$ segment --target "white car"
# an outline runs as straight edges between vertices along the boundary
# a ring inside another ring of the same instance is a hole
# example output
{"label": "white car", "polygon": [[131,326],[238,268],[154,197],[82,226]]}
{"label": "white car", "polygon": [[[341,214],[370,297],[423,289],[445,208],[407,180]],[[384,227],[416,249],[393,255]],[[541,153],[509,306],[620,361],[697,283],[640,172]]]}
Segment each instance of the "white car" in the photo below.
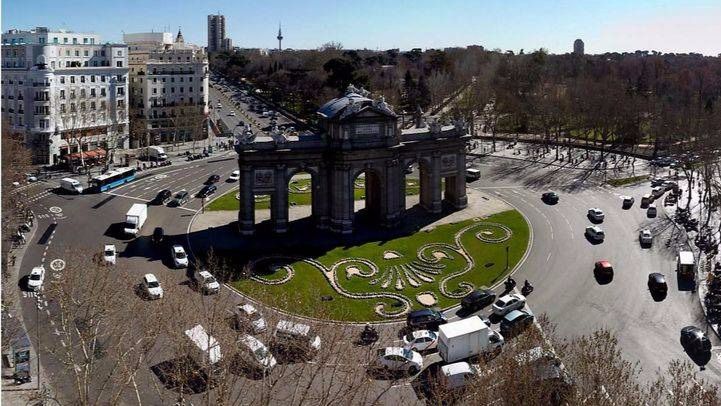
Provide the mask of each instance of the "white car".
{"label": "white car", "polygon": [[599,222],[603,222],[605,216],[603,211],[597,208],[590,208],[588,211],[588,216],[592,221]]}
{"label": "white car", "polygon": [[238,181],[239,179],[240,174],[239,170],[235,170],[230,174],[228,179],[231,181]]}
{"label": "white car", "polygon": [[403,337],[404,344],[404,348],[420,352],[436,348],[438,339],[438,334],[429,330],[417,330],[408,334]]}
{"label": "white car", "polygon": [[238,340],[239,346],[243,347],[246,351],[241,351],[240,354],[241,358],[250,363],[254,366],[266,372],[271,370],[277,363],[277,361],[267,348],[261,341],[254,337],[249,335],[243,335]]}
{"label": "white car", "polygon": [[655,218],[657,215],[657,208],[655,202],[654,204],[650,204],[647,209],[647,217],[650,218]]}
{"label": "white car", "polygon": [[235,111],[230,111],[228,115],[231,116],[236,116],[236,115]]}
{"label": "white car", "polygon": [[478,369],[474,366],[466,362],[459,362],[441,366],[441,374],[442,384],[445,388],[453,390],[461,388],[470,383],[479,375]]}
{"label": "white car", "polygon": [[27,286],[30,291],[36,291],[40,290],[43,284],[45,276],[45,269],[43,266],[39,266],[33,268],[28,278]]}
{"label": "white car", "polygon": [[521,309],[525,306],[526,302],[526,298],[521,294],[513,293],[504,296],[500,298],[492,305],[493,313],[499,316],[503,316],[511,311]]}
{"label": "white car", "polygon": [[153,299],[159,299],[163,297],[163,290],[157,278],[152,274],[146,274],[143,278],[143,289],[148,298]]}
{"label": "white car", "polygon": [[220,290],[220,284],[210,272],[203,270],[204,271],[199,271],[196,278],[197,282],[201,289],[203,293],[208,294],[217,294]]}
{"label": "white car", "polygon": [[639,232],[639,241],[641,245],[652,245],[653,239],[653,237],[649,229],[644,229]]}
{"label": "white car", "polygon": [[623,208],[628,208],[632,207],[635,202],[635,201],[634,197],[630,196],[621,196],[622,202],[623,202],[622,205]]}
{"label": "white car", "polygon": [[596,226],[590,226],[585,229],[585,235],[591,240],[596,242],[600,242],[604,241],[605,237],[605,233],[604,232],[600,227]]}
{"label": "white car", "polygon": [[106,264],[108,264],[115,265],[116,263],[117,254],[115,245],[110,244],[106,244],[104,247],[103,254],[103,258]]}
{"label": "white car", "polygon": [[36,182],[38,181],[37,177],[33,175],[29,174],[27,174],[27,182],[31,183]]}
{"label": "white car", "polygon": [[173,259],[173,263],[176,268],[184,268],[188,266],[188,260],[187,255],[184,249],[181,245],[173,245],[171,248],[171,254]]}
{"label": "white car", "polygon": [[376,361],[377,365],[388,371],[404,371],[411,375],[416,375],[423,368],[423,358],[418,352],[400,347],[386,347],[377,351],[378,357]]}
{"label": "white car", "polygon": [[267,326],[266,322],[259,311],[251,304],[238,304],[235,312],[236,320],[236,328],[246,328],[256,334],[266,331]]}

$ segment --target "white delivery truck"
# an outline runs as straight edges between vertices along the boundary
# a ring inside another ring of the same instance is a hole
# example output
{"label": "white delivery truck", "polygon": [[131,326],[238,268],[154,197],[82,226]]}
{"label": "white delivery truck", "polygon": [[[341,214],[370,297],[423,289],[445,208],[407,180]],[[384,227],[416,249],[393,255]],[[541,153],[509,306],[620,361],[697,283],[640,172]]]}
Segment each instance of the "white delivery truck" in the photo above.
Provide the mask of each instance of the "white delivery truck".
{"label": "white delivery truck", "polygon": [[478,316],[474,316],[465,319],[445,324],[439,326],[438,350],[439,354],[446,363],[451,363],[477,356],[492,353],[501,349],[504,343],[504,338],[497,332],[493,330]]}
{"label": "white delivery truck", "polygon": [[679,251],[677,258],[677,268],[676,270],[681,277],[692,279],[695,277],[695,261],[693,253],[689,251]]}
{"label": "white delivery truck", "polygon": [[126,216],[124,232],[127,234],[137,235],[147,218],[147,205],[140,203],[134,203],[131,207]]}
{"label": "white delivery truck", "polygon": [[214,372],[219,368],[222,357],[220,345],[216,339],[209,334],[202,325],[199,324],[184,332],[191,342],[189,353],[198,366],[204,369],[207,368],[207,372]]}
{"label": "white delivery truck", "polygon": [[149,160],[154,161],[162,161],[168,159],[167,155],[162,147],[158,146],[149,146],[146,150],[146,155]]}
{"label": "white delivery truck", "polygon": [[61,189],[69,192],[74,193],[82,194],[83,190],[82,184],[78,181],[74,179],[70,178],[64,178],[60,180],[60,187]]}

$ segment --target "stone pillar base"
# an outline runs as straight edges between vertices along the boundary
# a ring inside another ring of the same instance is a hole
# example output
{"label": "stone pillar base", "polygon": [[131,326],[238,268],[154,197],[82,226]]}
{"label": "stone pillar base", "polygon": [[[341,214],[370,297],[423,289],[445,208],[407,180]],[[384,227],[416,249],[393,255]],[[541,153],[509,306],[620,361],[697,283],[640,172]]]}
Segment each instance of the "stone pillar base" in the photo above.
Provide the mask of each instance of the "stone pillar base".
{"label": "stone pillar base", "polygon": [[331,220],[330,230],[335,233],[346,234],[351,234],[353,231],[353,222],[346,220]]}
{"label": "stone pillar base", "polygon": [[440,201],[434,201],[429,204],[422,204],[423,208],[430,213],[434,214],[438,214],[442,212],[442,202]]}

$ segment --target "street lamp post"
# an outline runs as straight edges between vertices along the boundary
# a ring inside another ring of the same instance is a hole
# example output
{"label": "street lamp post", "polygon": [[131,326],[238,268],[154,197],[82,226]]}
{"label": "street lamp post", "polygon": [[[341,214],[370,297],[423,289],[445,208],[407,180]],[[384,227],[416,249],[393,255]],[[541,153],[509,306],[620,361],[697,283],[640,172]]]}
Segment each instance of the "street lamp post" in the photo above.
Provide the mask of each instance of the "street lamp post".
{"label": "street lamp post", "polygon": [[509,246],[507,246],[505,247],[506,255],[506,261],[505,270],[507,271],[509,267]]}

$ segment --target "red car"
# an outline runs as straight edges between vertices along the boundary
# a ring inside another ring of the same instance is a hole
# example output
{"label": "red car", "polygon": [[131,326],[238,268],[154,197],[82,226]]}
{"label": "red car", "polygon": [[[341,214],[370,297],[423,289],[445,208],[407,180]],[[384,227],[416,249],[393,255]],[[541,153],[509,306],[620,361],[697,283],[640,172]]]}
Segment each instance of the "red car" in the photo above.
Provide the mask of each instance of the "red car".
{"label": "red car", "polygon": [[597,275],[608,276],[614,275],[613,274],[613,268],[609,261],[605,260],[600,260],[602,261],[597,261],[595,264],[594,271]]}

